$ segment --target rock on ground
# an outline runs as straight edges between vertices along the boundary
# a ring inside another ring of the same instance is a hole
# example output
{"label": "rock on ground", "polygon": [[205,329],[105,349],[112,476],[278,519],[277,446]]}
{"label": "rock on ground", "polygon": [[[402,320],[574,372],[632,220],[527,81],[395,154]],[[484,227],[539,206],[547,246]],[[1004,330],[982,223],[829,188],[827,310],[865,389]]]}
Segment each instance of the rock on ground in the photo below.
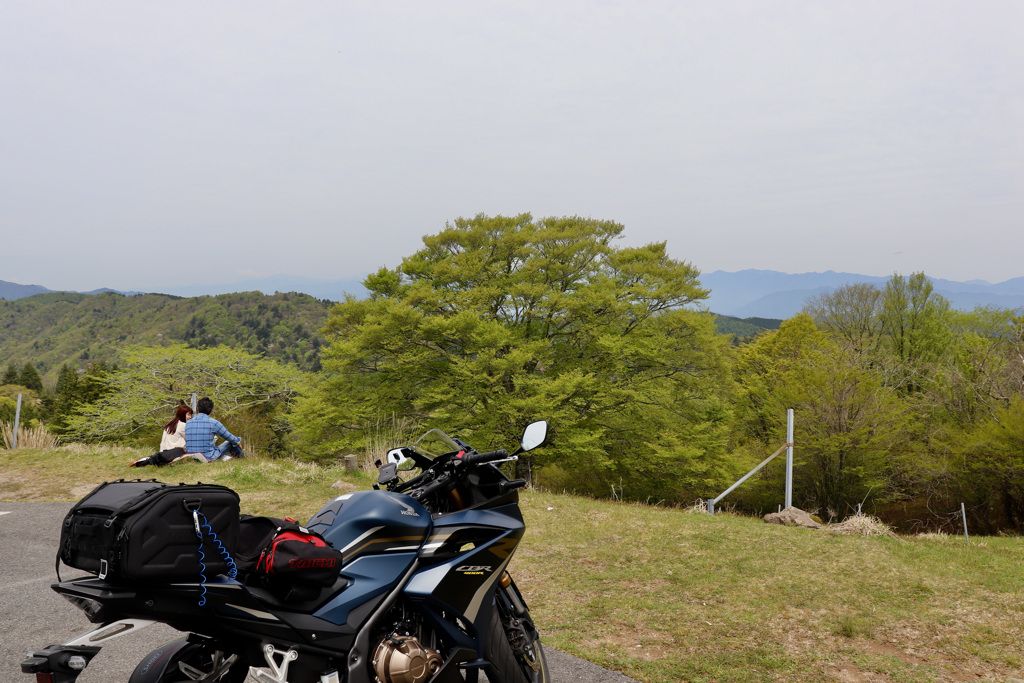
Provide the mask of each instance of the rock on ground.
{"label": "rock on ground", "polygon": [[808,513],[794,506],[790,506],[777,513],[772,513],[765,515],[763,519],[766,523],[777,524],[788,526],[798,526],[813,529],[821,529],[822,525],[812,519]]}

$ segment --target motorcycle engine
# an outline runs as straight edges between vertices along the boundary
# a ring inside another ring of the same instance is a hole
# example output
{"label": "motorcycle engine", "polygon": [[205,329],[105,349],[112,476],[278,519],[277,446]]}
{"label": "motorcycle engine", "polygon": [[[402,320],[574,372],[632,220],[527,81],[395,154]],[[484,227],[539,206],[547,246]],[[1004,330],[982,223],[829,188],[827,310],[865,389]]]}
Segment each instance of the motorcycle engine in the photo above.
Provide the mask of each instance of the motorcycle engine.
{"label": "motorcycle engine", "polygon": [[395,634],[386,638],[380,643],[375,651],[373,665],[378,680],[382,683],[423,683],[431,678],[440,668],[443,661],[437,650],[422,646],[419,640],[412,636]]}

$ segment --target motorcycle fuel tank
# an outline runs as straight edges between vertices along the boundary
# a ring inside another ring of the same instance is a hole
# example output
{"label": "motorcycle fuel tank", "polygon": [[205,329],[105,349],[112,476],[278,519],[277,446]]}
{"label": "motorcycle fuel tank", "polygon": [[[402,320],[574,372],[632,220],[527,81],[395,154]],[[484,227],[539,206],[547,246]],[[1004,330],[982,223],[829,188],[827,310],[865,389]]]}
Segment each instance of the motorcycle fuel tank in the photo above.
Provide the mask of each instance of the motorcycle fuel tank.
{"label": "motorcycle fuel tank", "polygon": [[305,526],[321,535],[343,554],[343,563],[347,565],[366,555],[417,552],[431,530],[431,514],[415,500],[407,495],[384,491],[371,490],[346,493],[333,499],[311,518]]}
{"label": "motorcycle fuel tank", "polygon": [[347,588],[316,611],[316,616],[336,624],[341,624],[369,611],[395,586],[414,561],[432,526],[430,513],[411,497],[401,494],[377,490],[346,493],[332,500],[310,519],[306,526],[320,534],[344,555],[341,574],[349,580]]}

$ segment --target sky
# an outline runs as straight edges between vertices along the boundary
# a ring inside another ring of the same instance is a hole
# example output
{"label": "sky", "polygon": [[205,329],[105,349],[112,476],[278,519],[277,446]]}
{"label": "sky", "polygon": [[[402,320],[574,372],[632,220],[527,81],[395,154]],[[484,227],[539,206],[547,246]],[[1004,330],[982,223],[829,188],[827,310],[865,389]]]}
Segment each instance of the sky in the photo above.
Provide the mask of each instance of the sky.
{"label": "sky", "polygon": [[818,0],[560,1],[240,2],[71,2],[0,0],[0,280],[82,291],[103,287],[142,291],[189,284],[224,283],[279,274],[332,280],[358,278],[383,266],[394,267],[454,218],[486,215],[581,216],[621,222],[624,246],[666,241],[669,254],[704,271],[758,269],[797,273],[831,270],[877,276],[922,271],[937,278],[999,282],[1024,275],[1024,6],[1020,0]]}

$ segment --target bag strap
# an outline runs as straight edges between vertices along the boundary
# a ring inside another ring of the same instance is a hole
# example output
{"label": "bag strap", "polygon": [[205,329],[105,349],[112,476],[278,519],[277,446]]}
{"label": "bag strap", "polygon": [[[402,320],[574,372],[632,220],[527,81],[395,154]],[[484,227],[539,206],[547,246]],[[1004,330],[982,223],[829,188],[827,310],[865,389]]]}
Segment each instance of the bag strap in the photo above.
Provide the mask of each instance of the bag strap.
{"label": "bag strap", "polygon": [[198,543],[200,584],[200,595],[198,606],[203,607],[206,603],[206,595],[207,591],[206,584],[207,580],[206,573],[205,554],[203,550],[203,542],[204,532],[209,535],[217,550],[227,565],[229,578],[235,579],[237,575],[237,567],[234,561],[208,522],[207,518],[196,507],[192,511]]}

